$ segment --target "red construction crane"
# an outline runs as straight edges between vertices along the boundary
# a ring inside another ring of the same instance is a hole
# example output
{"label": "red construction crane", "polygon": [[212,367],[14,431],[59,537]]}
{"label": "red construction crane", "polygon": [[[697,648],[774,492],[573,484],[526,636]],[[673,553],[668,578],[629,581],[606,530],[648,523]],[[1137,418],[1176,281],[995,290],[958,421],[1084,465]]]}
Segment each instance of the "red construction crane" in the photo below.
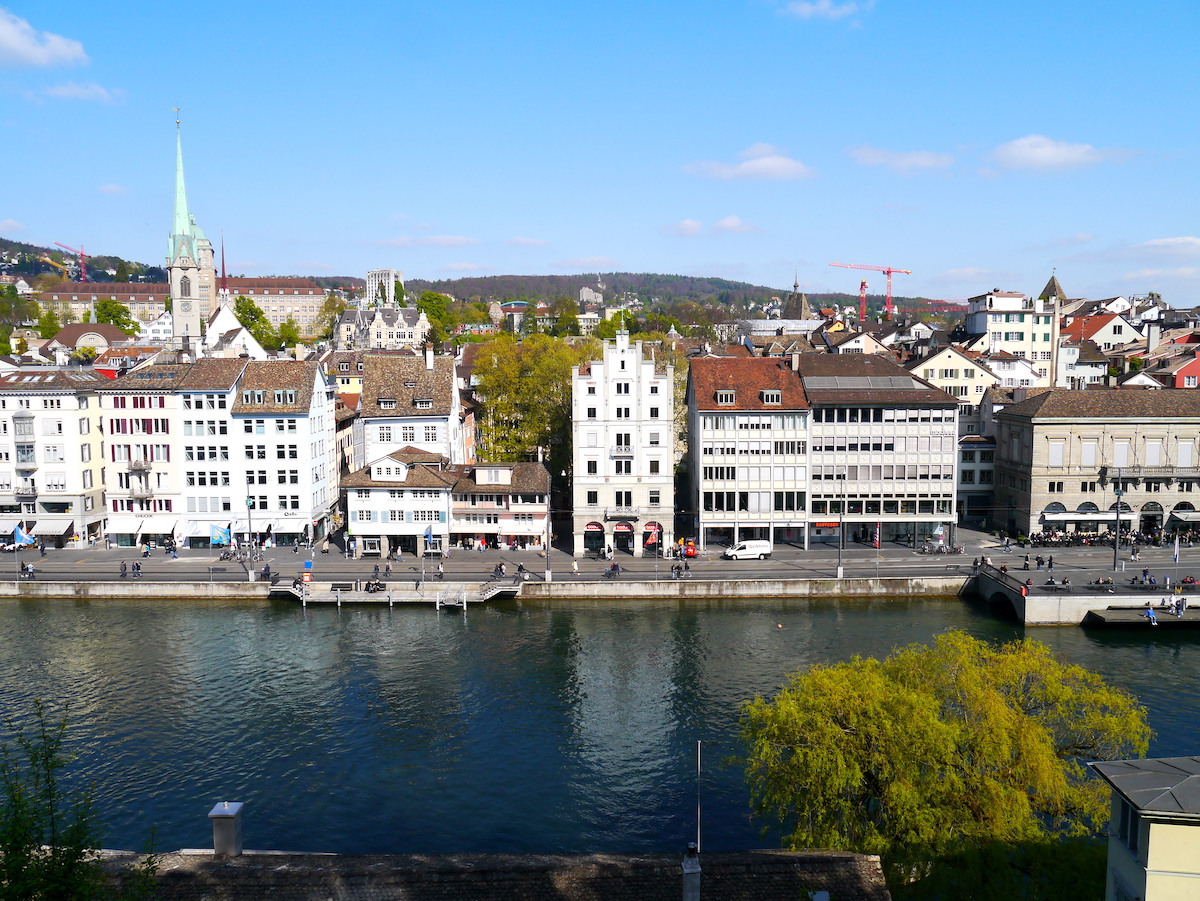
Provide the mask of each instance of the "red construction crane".
{"label": "red construction crane", "polygon": [[889,267],[884,267],[860,264],[848,264],[835,262],[828,265],[845,268],[863,270],[876,271],[885,273],[887,278],[886,311],[887,319],[891,320],[893,316],[892,283],[892,273],[911,274],[911,270],[905,270]]}
{"label": "red construction crane", "polygon": [[868,287],[867,280],[861,280],[860,291],[859,318],[860,323],[865,322],[867,317],[866,304],[866,299]]}
{"label": "red construction crane", "polygon": [[87,256],[84,252],[82,246],[78,249],[67,246],[56,241],[55,245],[76,254],[79,258],[80,270],[80,282],[87,282],[86,263]]}

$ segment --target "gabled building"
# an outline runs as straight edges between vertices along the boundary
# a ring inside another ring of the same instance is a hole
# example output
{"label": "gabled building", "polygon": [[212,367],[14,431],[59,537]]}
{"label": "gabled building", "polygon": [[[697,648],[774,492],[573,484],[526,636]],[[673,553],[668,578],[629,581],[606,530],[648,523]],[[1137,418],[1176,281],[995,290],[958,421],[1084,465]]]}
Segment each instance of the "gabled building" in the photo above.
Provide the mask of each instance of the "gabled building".
{"label": "gabled building", "polygon": [[979,405],[987,389],[1001,380],[989,369],[979,354],[963,351],[953,346],[939,351],[930,356],[908,364],[906,368],[926,381],[958,399],[960,436],[982,434],[979,412]]}
{"label": "gabled building", "polygon": [[1068,317],[1064,319],[1061,332],[1063,338],[1074,343],[1084,340],[1092,341],[1103,350],[1108,350],[1125,345],[1142,337],[1142,332],[1122,315],[1115,313],[1105,313],[1083,317]]}
{"label": "gabled building", "polygon": [[1039,298],[1031,299],[1019,292],[1005,292],[998,289],[969,299],[965,330],[970,339],[970,348],[991,355],[1004,352],[1032,364],[1036,386],[1050,386],[1057,370],[1056,355],[1059,339],[1058,293],[1062,289],[1053,277]]}
{"label": "gabled building", "polygon": [[794,357],[771,358],[707,357],[691,361],[687,393],[689,448],[688,452],[689,510],[693,512],[697,542],[704,547],[731,545],[744,540],[758,539],[808,548],[808,455],[810,410],[799,377],[793,368]]}
{"label": "gabled building", "polygon": [[631,345],[628,332],[619,331],[614,342],[605,342],[602,358],[572,369],[572,470],[574,555],[610,548],[639,557],[674,540],[674,435],[673,366],[661,366],[644,354],[641,341]]}
{"label": "gabled building", "polygon": [[451,544],[466,549],[478,548],[483,543],[495,547],[506,547],[513,550],[543,549],[550,534],[550,473],[542,463],[523,462],[519,463],[478,463],[453,469],[459,475],[452,488],[450,534]]}
{"label": "gabled building", "polygon": [[415,349],[424,343],[431,326],[423,311],[413,308],[373,307],[366,309],[350,309],[343,312],[334,330],[339,350],[364,349]]}
{"label": "gabled building", "polygon": [[444,551],[449,545],[451,494],[458,477],[441,455],[406,447],[384,455],[365,467],[343,478],[342,485],[345,493],[346,525],[349,552],[354,556],[397,557],[404,554],[414,557],[431,550]]}
{"label": "gabled building", "polygon": [[456,386],[455,360],[448,356],[434,356],[432,350],[427,349],[421,357],[387,353],[368,353],[363,357],[362,384],[358,416],[354,424],[354,470],[362,469],[370,462],[398,450],[410,448],[444,457],[451,466],[467,462],[463,434],[461,398]]}

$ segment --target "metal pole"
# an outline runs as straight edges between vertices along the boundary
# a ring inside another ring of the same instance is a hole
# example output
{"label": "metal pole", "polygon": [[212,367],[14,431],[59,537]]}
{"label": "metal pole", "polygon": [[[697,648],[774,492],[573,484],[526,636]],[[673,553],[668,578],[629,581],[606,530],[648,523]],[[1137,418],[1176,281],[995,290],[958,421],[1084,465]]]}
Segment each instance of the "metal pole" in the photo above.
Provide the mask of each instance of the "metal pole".
{"label": "metal pole", "polygon": [[1115,523],[1114,546],[1113,569],[1115,573],[1118,569],[1119,544],[1120,538],[1120,530],[1121,498],[1124,492],[1121,488],[1120,469],[1117,472],[1117,479],[1114,483],[1114,492],[1116,497],[1115,512]]}
{"label": "metal pole", "polygon": [[701,804],[702,742],[697,739],[697,770],[696,793],[697,817],[697,835],[696,844],[697,852],[699,852],[701,847]]}
{"label": "metal pole", "polygon": [[839,526],[838,549],[837,579],[843,578],[844,521],[845,505],[845,474],[841,473],[836,476],[841,483],[841,498],[839,504]]}

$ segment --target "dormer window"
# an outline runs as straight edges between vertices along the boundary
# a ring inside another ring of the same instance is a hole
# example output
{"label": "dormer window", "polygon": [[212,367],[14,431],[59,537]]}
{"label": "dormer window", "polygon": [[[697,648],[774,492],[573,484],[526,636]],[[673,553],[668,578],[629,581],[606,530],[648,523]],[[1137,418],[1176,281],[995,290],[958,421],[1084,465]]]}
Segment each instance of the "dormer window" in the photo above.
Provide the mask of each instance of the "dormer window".
{"label": "dormer window", "polygon": [[339,371],[346,372],[350,371],[350,365],[348,361],[344,361],[339,363]]}
{"label": "dormer window", "polygon": [[404,386],[411,389],[416,387],[416,381],[405,381]]}
{"label": "dormer window", "polygon": [[391,398],[387,399],[380,398],[378,402],[379,407],[382,409],[396,409],[396,400]]}
{"label": "dormer window", "polygon": [[429,399],[419,399],[414,402],[417,409],[432,409],[433,405],[433,401]]}
{"label": "dormer window", "polygon": [[736,394],[734,390],[720,390],[716,392],[716,402],[720,405],[734,405],[736,398]]}
{"label": "dormer window", "polygon": [[778,405],[782,404],[782,394],[780,390],[761,390],[761,399],[763,404]]}

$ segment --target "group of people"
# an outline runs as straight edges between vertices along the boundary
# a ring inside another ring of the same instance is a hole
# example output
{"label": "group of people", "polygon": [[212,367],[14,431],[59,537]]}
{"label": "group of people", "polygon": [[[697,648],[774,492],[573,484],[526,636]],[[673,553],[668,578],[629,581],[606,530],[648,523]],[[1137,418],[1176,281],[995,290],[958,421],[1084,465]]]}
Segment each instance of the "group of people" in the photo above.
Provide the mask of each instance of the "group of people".
{"label": "group of people", "polygon": [[133,578],[139,578],[142,574],[142,564],[136,560],[130,567],[123,559],[120,563],[120,578],[125,579],[130,572]]}
{"label": "group of people", "polygon": [[[1182,617],[1188,606],[1186,597],[1179,596],[1171,598],[1164,597],[1159,604],[1159,608],[1164,609],[1168,613],[1177,617]],[[1148,619],[1151,626],[1157,626],[1156,612],[1152,602],[1147,599],[1145,608],[1140,615]]]}
{"label": "group of people", "polygon": [[686,558],[682,564],[673,564],[671,568],[673,579],[680,579],[691,576],[690,563]]}

